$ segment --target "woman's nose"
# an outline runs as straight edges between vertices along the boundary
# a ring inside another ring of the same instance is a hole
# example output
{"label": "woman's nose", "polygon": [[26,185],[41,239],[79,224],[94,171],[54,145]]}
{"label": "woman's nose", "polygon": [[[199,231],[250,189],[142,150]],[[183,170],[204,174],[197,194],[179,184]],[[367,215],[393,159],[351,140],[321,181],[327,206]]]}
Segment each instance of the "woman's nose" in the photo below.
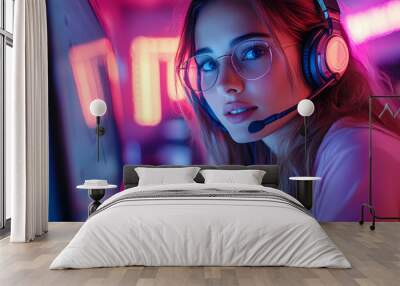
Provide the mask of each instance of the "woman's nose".
{"label": "woman's nose", "polygon": [[244,83],[242,78],[236,71],[232,65],[229,57],[220,60],[219,73],[216,85],[217,92],[226,96],[229,96],[241,94],[244,88]]}

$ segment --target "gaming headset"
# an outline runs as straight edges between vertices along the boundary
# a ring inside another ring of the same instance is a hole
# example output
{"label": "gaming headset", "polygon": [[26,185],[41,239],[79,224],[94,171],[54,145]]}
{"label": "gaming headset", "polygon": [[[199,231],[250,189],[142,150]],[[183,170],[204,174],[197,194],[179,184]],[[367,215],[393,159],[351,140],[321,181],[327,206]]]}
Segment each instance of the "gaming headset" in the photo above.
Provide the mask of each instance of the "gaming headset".
{"label": "gaming headset", "polygon": [[[340,21],[340,9],[336,0],[314,0],[321,11],[325,21],[325,25],[320,25],[310,31],[306,37],[302,50],[302,69],[306,80],[313,89],[312,93],[307,99],[312,99],[321,93],[326,88],[337,82],[345,72],[349,63],[349,49],[342,35]],[[297,108],[297,104],[287,109],[275,114],[271,115],[264,119],[251,122],[248,128],[249,133],[255,133],[260,131],[267,125],[289,114]],[[194,96],[196,101],[209,116],[213,122],[222,130],[227,132],[226,128],[220,122],[202,95],[198,98]]]}
{"label": "gaming headset", "polygon": [[326,0],[326,4],[323,0],[316,0],[322,12],[328,27],[321,27],[313,29],[308,35],[303,48],[302,66],[305,77],[307,81],[314,89],[318,89],[333,77],[337,80],[341,77],[346,70],[349,62],[349,51],[346,43],[342,36],[340,22],[340,10],[336,0]]}

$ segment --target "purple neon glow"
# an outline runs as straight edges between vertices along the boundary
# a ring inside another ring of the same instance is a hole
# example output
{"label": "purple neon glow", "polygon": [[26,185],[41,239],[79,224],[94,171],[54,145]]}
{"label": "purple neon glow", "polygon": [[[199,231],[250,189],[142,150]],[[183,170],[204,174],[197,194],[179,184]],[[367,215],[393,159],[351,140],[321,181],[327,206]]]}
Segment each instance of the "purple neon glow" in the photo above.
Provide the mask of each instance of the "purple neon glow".
{"label": "purple neon glow", "polygon": [[396,31],[400,30],[400,0],[394,0],[366,10],[358,13],[348,15],[345,19],[345,23],[350,36],[355,44],[360,44],[368,40],[386,35]]}

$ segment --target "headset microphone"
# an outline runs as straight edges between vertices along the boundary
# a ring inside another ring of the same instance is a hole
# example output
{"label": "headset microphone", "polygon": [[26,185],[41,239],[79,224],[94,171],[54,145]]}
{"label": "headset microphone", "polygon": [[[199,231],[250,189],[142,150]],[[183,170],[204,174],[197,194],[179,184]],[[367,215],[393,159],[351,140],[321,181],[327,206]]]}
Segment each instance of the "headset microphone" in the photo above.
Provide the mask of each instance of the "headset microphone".
{"label": "headset microphone", "polygon": [[[251,122],[248,128],[249,133],[256,133],[262,130],[265,126],[270,124],[284,117],[293,111],[297,109],[297,104],[279,113],[274,114],[262,120],[259,120]],[[337,79],[338,75],[334,75],[319,88],[306,99],[312,100],[315,97],[317,96]]]}

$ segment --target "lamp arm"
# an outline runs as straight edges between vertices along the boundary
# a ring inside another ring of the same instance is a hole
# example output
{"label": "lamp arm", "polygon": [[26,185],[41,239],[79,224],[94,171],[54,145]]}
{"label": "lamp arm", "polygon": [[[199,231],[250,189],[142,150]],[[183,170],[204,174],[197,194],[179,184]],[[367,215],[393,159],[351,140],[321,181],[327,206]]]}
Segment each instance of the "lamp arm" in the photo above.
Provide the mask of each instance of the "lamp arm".
{"label": "lamp arm", "polygon": [[100,136],[99,132],[100,126],[100,116],[96,116],[96,139],[97,155],[97,162],[99,162],[99,144],[100,144],[99,140]]}
{"label": "lamp arm", "polygon": [[96,116],[96,138],[97,156],[97,160],[99,163],[100,151],[100,137],[104,135],[105,133],[105,128],[102,126],[100,126],[101,118],[100,116]]}
{"label": "lamp arm", "polygon": [[304,138],[305,142],[304,144],[305,158],[304,156],[305,160],[306,175],[309,176],[309,164],[307,148],[307,116],[304,116],[304,134],[305,134]]}
{"label": "lamp arm", "polygon": [[96,119],[96,133],[98,136],[102,136],[104,135],[106,130],[105,129],[103,126],[100,126],[100,116],[97,116]]}

